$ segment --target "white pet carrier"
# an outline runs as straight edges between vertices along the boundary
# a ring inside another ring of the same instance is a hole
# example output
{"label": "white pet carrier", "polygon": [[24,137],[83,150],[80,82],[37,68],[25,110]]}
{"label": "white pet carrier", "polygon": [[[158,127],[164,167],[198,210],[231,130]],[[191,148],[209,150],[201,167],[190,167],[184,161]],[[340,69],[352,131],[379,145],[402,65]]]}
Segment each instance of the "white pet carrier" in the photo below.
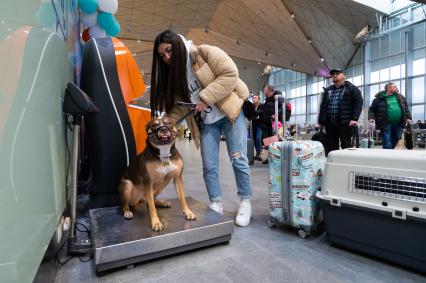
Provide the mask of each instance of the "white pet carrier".
{"label": "white pet carrier", "polygon": [[426,273],[426,151],[419,151],[371,149],[347,149],[331,152],[328,157],[321,191],[316,194],[321,201],[329,239],[334,243],[395,262]]}

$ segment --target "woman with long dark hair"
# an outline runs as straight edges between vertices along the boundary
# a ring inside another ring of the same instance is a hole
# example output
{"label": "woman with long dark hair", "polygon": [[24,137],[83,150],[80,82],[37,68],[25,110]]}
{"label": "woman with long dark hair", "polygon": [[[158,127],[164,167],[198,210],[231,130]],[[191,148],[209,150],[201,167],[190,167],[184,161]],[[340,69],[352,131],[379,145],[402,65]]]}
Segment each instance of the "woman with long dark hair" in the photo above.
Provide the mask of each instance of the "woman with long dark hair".
{"label": "woman with long dark hair", "polygon": [[[219,179],[219,149],[221,134],[225,135],[228,153],[231,160],[235,176],[238,194],[242,198],[236,219],[236,225],[245,226],[249,224],[251,216],[251,205],[250,200],[252,196],[251,186],[250,171],[246,154],[247,148],[247,131],[242,106],[245,99],[249,94],[248,87],[238,78],[238,70],[234,62],[224,51],[217,47],[206,45],[195,46],[192,42],[170,30],[165,30],[156,37],[154,45],[151,79],[151,115],[155,116],[160,112],[164,112],[173,119],[178,120],[185,116],[196,147],[201,149],[203,165],[203,176],[209,196],[211,209],[223,214],[223,206],[221,202],[221,191]],[[196,103],[195,113],[188,114],[188,108],[178,105],[178,102]]]}

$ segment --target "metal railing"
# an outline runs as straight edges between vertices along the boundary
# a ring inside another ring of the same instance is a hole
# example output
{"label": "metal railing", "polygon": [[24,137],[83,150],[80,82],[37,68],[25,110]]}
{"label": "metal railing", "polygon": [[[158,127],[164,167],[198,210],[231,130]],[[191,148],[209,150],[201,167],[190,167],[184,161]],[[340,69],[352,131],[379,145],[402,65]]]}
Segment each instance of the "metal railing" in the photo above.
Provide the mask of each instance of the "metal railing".
{"label": "metal railing", "polygon": [[369,39],[377,36],[381,34],[385,34],[391,31],[396,30],[403,27],[411,25],[418,22],[426,20],[426,5],[418,3],[415,3],[411,5],[398,11],[393,12],[391,15],[385,17],[381,16],[378,20],[379,24],[376,28],[372,29],[369,33]]}

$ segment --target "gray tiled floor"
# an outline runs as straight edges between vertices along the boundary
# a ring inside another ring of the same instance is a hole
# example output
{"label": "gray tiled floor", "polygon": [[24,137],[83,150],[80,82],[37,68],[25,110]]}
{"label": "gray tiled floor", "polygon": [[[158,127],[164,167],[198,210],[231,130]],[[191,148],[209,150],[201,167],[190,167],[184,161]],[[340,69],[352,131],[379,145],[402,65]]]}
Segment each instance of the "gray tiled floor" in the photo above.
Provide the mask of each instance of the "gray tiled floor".
{"label": "gray tiled floor", "polygon": [[[102,277],[96,277],[92,262],[80,262],[79,258],[74,258],[56,272],[46,264],[41,267],[38,278],[40,282],[130,282],[364,282],[426,282],[426,278],[421,275],[368,257],[330,246],[324,234],[314,235],[304,240],[299,238],[294,232],[287,228],[269,229],[267,223],[268,219],[267,166],[258,162],[251,168],[253,189],[253,216],[251,224],[247,227],[236,227],[230,244],[226,246],[222,245],[207,248],[138,265],[129,270],[123,269],[108,273]],[[195,198],[207,204],[208,199],[202,178],[201,160],[192,143],[180,142],[178,146],[185,161],[185,171],[184,176],[187,195]],[[231,165],[227,157],[225,143],[222,143],[220,156],[221,168],[220,172],[224,207],[228,216],[235,216],[239,201],[236,194],[235,184]],[[164,198],[176,198],[174,188],[166,188]]]}

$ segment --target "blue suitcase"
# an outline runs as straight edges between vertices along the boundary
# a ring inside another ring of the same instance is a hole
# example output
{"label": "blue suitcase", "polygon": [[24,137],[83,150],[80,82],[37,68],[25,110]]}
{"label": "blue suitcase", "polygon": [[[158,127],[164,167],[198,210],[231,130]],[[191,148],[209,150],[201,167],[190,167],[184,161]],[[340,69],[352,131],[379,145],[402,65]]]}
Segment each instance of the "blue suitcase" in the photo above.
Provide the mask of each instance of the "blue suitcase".
{"label": "blue suitcase", "polygon": [[269,164],[269,195],[270,217],[269,226],[274,227],[278,224],[283,224],[292,226],[298,229],[298,234],[301,238],[305,238],[319,223],[319,213],[320,209],[319,202],[315,197],[316,192],[320,189],[326,161],[324,149],[323,145],[319,142],[315,141],[280,141],[274,143],[269,146],[268,154]]}

